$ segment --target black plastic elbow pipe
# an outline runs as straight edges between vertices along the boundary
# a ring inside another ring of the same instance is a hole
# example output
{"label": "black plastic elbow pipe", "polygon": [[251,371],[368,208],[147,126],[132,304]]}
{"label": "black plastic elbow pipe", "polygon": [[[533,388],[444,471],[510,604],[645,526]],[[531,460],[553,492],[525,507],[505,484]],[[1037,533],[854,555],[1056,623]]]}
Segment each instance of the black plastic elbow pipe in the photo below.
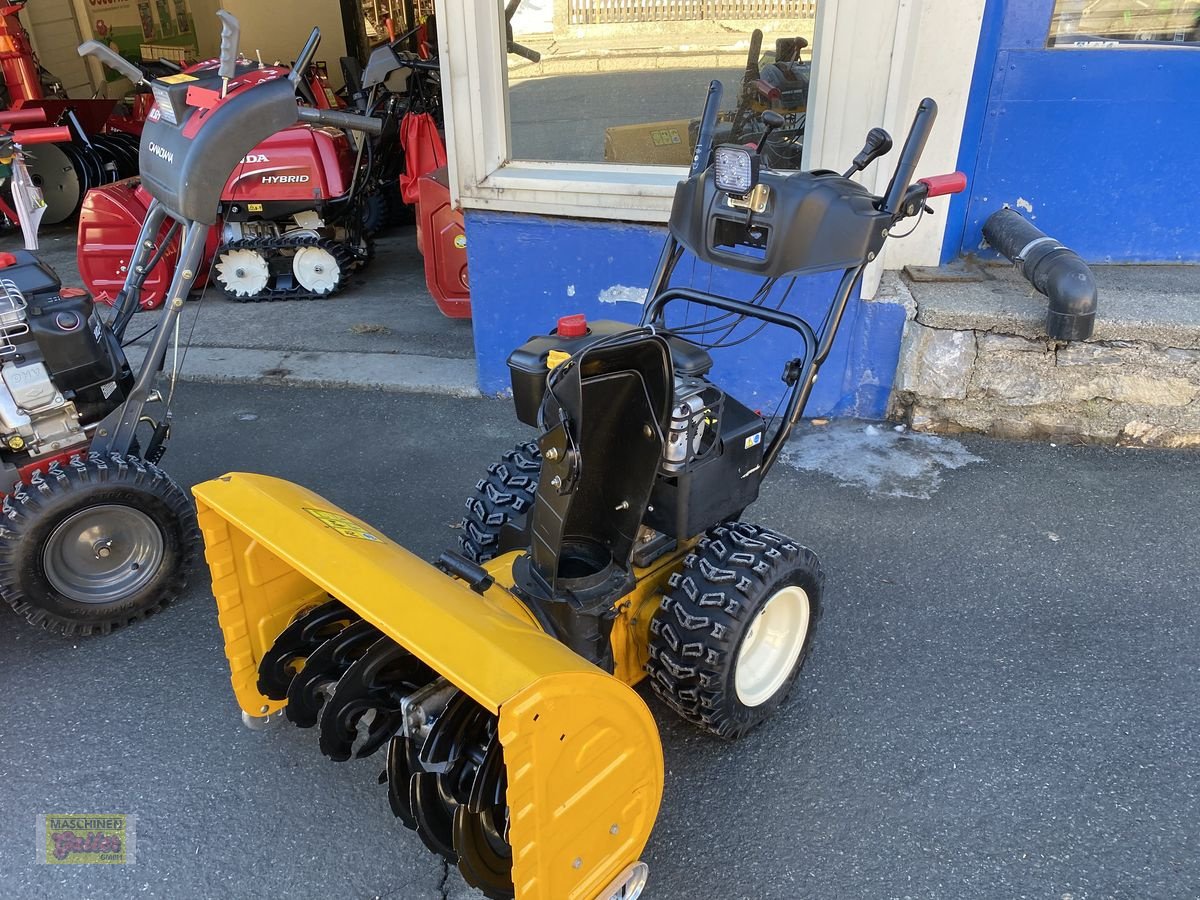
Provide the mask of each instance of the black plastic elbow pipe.
{"label": "black plastic elbow pipe", "polygon": [[1091,269],[1076,253],[1042,232],[1013,209],[1007,208],[990,215],[983,228],[983,234],[990,245],[1014,264],[1018,270],[1049,302],[1046,326],[1049,336],[1056,340],[1086,340],[1092,336],[1098,297],[1097,287]]}

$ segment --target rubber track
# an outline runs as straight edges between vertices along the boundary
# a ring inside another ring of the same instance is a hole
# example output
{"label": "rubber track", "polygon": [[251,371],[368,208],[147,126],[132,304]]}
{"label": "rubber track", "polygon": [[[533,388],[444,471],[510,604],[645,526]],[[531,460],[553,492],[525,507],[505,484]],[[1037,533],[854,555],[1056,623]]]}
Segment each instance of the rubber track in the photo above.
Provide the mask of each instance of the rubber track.
{"label": "rubber track", "polygon": [[[373,257],[373,243],[367,238],[364,251],[356,251],[350,242],[340,242],[325,238],[299,237],[290,238],[285,236],[249,238],[224,243],[217,250],[214,266],[214,279],[226,297],[238,303],[252,303],[288,300],[311,300],[328,299],[336,295],[342,290],[349,275],[366,265]],[[225,289],[215,268],[225,253],[243,249],[256,251],[264,255],[269,264],[274,255],[285,250],[298,250],[306,247],[317,247],[330,253],[338,263],[340,272],[339,281],[333,290],[325,294],[317,294],[300,287],[287,290],[277,290],[269,287],[266,291],[251,297],[243,297]]]}

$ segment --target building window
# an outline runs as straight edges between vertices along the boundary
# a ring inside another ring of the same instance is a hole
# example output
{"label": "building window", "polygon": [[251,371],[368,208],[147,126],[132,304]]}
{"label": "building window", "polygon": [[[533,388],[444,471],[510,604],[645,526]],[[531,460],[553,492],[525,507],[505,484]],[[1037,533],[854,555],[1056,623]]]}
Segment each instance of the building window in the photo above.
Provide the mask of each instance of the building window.
{"label": "building window", "polygon": [[1126,45],[1149,46],[1200,45],[1200,0],[1085,0],[1056,0],[1047,45],[1053,47],[1106,47]]}
{"label": "building window", "polygon": [[[818,3],[809,0],[506,0],[438,0],[438,34],[452,195],[463,207],[634,221],[666,222],[676,185],[690,158],[692,140],[710,79],[715,75],[728,87],[719,138],[754,138],[753,122],[764,109],[776,109],[786,116],[786,127],[775,133],[770,148],[798,164],[806,140],[820,140],[809,125],[814,119],[808,77],[819,87],[826,63],[812,57]],[[754,100],[737,116],[749,58],[757,69]],[[752,42],[756,30],[762,33],[757,51]]]}
{"label": "building window", "polygon": [[508,5],[515,46],[508,47],[507,80],[512,159],[683,166],[690,162],[699,116],[710,80],[721,80],[725,91],[717,140],[751,141],[761,132],[760,115],[770,108],[784,114],[787,125],[772,139],[776,166],[799,167],[807,110],[817,4],[811,0],[522,0]]}

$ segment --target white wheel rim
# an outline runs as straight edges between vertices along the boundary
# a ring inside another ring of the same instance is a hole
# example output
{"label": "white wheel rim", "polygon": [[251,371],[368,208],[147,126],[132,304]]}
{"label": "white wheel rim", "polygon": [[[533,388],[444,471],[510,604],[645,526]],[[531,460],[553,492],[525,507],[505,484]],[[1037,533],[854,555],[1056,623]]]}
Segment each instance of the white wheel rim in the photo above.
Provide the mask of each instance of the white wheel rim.
{"label": "white wheel rim", "polygon": [[770,598],[752,622],[742,641],[735,666],[734,682],[738,700],[746,707],[756,707],[770,700],[789,678],[798,660],[809,630],[811,610],[809,596],[802,587],[791,585],[781,589]]}
{"label": "white wheel rim", "polygon": [[304,247],[295,254],[293,261],[293,272],[298,282],[308,291],[319,294],[331,293],[337,286],[341,277],[341,270],[336,258],[328,251],[319,247]]}
{"label": "white wheel rim", "polygon": [[237,249],[226,253],[221,256],[216,267],[219,279],[224,287],[231,292],[242,297],[252,297],[262,292],[267,286],[270,276],[269,263],[258,251],[246,249]]}

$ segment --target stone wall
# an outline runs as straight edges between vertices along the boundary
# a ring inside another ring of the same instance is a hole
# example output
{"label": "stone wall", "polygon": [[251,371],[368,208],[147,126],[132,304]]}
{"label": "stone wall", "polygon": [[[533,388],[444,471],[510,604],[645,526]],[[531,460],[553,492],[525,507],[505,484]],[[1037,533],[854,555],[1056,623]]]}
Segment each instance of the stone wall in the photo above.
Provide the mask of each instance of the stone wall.
{"label": "stone wall", "polygon": [[[1008,280],[1005,284],[1028,295],[1028,315],[976,316],[978,327],[967,327],[970,316],[948,314],[944,298],[925,310],[921,298],[930,289],[908,282],[916,294],[906,326],[890,409],[891,416],[910,425],[914,430],[945,433],[976,432],[1025,439],[1038,438],[1179,448],[1200,446],[1200,346],[1170,346],[1173,335],[1182,345],[1195,343],[1188,328],[1120,327],[1118,307],[1113,309],[1093,341],[1064,343],[1036,336],[1044,327],[1034,316],[1044,316],[1045,304],[1025,287]],[[1155,340],[1116,338],[1123,331],[1134,336],[1160,338]],[[1200,270],[1184,268],[1184,275],[1200,277]],[[960,286],[940,294],[964,293]],[[1192,300],[1200,304],[1200,290]]]}

